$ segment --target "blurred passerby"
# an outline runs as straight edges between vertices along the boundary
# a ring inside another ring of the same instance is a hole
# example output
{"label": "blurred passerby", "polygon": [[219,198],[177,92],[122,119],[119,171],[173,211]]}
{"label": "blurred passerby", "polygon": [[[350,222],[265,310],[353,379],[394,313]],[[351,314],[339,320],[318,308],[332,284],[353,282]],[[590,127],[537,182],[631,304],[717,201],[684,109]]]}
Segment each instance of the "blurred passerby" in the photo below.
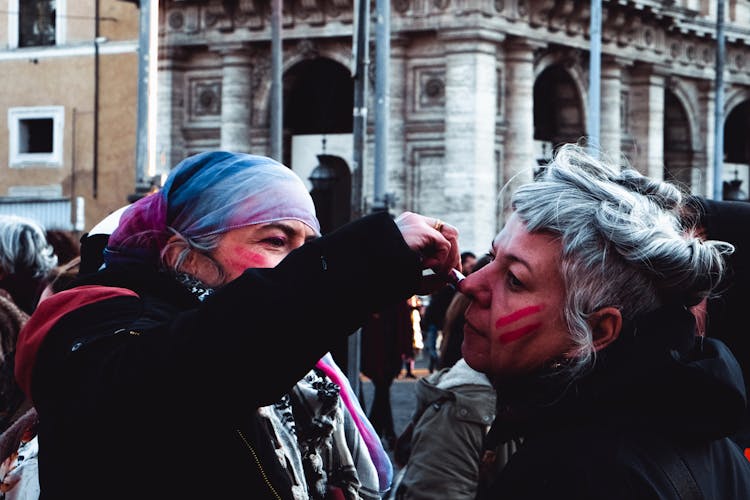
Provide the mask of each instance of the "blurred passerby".
{"label": "blurred passerby", "polygon": [[46,285],[48,273],[59,263],[53,248],[46,239],[44,228],[32,219],[11,215],[1,215],[0,220],[0,289],[4,290],[10,294],[14,303],[29,315],[34,311],[42,291]]}
{"label": "blurred passerby", "polygon": [[[439,351],[438,369],[441,369],[450,367],[462,358],[461,346],[462,346],[464,335],[463,331],[465,322],[464,313],[469,303],[469,299],[464,295],[459,292],[454,294],[446,312],[442,333],[442,338]],[[476,262],[465,275],[467,275],[479,269],[491,261],[490,255],[485,254],[476,261]]]}
{"label": "blurred passerby", "polygon": [[[443,329],[447,310],[454,295],[456,290],[453,285],[446,285],[431,294],[423,319],[424,343],[424,351],[428,358],[428,369],[430,373],[434,372],[438,365],[439,358],[438,345],[438,340]],[[472,252],[466,251],[461,253],[461,264],[465,274],[470,273],[476,262],[476,255]]]}
{"label": "blurred passerby", "polygon": [[417,378],[414,372],[415,359],[419,350],[421,349],[421,329],[420,325],[421,319],[420,311],[421,307],[421,300],[419,296],[415,295],[407,300],[411,308],[412,341],[410,346],[405,342],[402,358],[404,372],[402,377],[413,379]]}
{"label": "blurred passerby", "polygon": [[378,434],[389,447],[393,447],[396,437],[390,395],[391,385],[401,370],[404,355],[412,352],[413,332],[411,316],[412,307],[407,300],[401,300],[390,305],[373,314],[362,328],[361,339],[361,372],[372,381],[374,390],[373,397],[368,414],[369,419]]}

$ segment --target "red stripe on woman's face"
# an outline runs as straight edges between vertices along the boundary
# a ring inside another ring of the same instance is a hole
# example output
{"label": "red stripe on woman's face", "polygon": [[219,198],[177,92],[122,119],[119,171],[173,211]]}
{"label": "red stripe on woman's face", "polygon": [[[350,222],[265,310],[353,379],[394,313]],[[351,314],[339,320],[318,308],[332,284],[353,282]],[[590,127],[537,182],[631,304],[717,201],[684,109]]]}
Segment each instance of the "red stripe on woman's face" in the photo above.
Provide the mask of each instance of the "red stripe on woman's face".
{"label": "red stripe on woman's face", "polygon": [[[511,324],[536,313],[542,310],[544,306],[540,304],[519,309],[508,315],[499,318],[494,325],[497,329]],[[515,341],[535,331],[541,326],[540,321],[532,324],[523,326],[512,330],[503,332],[498,335],[498,342],[505,344]]]}
{"label": "red stripe on woman's face", "polygon": [[525,317],[529,315],[540,311],[543,309],[543,305],[536,305],[532,306],[529,306],[518,310],[506,316],[501,317],[496,321],[495,325],[496,329],[507,325]]}
{"label": "red stripe on woman's face", "polygon": [[498,341],[502,344],[506,344],[517,340],[533,332],[538,329],[541,325],[541,323],[535,323],[517,329],[506,332],[498,336]]}

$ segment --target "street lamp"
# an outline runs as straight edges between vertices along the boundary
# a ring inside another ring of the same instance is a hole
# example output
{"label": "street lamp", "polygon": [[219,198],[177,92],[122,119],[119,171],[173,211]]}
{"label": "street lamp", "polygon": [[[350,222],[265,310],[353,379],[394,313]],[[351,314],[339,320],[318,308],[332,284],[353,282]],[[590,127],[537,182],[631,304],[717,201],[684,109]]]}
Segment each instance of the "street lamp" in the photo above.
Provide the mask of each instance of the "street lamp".
{"label": "street lamp", "polygon": [[742,181],[738,176],[738,172],[735,168],[735,178],[732,180],[723,182],[723,193],[722,199],[726,200],[737,201],[748,201],[748,197],[746,193],[740,188]]}
{"label": "street lamp", "polygon": [[319,164],[314,168],[308,178],[315,190],[324,191],[331,189],[339,178],[334,167],[333,166],[335,156],[326,154],[319,154],[317,156]]}

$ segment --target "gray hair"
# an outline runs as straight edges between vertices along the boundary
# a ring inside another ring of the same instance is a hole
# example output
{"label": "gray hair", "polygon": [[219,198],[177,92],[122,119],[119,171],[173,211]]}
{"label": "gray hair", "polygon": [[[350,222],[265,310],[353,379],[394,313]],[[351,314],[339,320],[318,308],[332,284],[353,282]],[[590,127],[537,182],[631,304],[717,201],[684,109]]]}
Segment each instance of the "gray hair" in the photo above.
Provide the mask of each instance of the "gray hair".
{"label": "gray hair", "polygon": [[[216,259],[212,256],[212,252],[218,248],[220,241],[224,234],[222,233],[216,233],[191,237],[186,237],[175,228],[168,226],[168,231],[177,236],[176,240],[168,242],[160,253],[160,260],[162,268],[167,269],[175,273],[183,273],[182,266],[190,252],[193,251],[201,253],[215,268],[218,278],[222,280],[226,277],[226,272]],[[168,260],[167,256],[169,252],[174,247],[179,249],[177,256],[171,264]]]}
{"label": "gray hair", "polygon": [[0,215],[0,266],[7,274],[27,273],[36,278],[45,277],[57,264],[58,259],[54,252],[54,248],[47,241],[44,228],[36,222],[28,218],[12,215]]}
{"label": "gray hair", "polygon": [[710,294],[720,281],[725,269],[724,257],[735,250],[731,244],[718,241],[701,241],[690,228],[682,227],[680,216],[685,197],[676,185],[643,176],[634,169],[624,168],[590,156],[579,145],[567,144],[560,147],[552,161],[544,167],[537,180],[518,188],[511,200],[513,208],[530,232],[544,232],[559,235],[562,245],[562,276],[566,291],[564,317],[575,345],[575,363],[567,367],[574,374],[590,365],[595,356],[590,325],[586,319],[601,307],[616,306],[627,320],[666,304],[695,305]]}

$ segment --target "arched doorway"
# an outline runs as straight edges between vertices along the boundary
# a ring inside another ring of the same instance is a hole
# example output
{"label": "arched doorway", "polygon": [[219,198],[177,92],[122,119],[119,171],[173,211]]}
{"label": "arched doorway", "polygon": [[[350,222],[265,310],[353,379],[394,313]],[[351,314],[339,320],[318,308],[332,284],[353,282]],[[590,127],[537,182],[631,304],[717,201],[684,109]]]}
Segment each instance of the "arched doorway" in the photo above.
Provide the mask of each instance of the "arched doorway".
{"label": "arched doorway", "polygon": [[[352,140],[346,137],[352,133],[353,83],[348,68],[328,58],[318,57],[304,60],[291,67],[283,77],[284,99],[284,163],[291,166],[307,183],[312,172],[319,162],[318,156],[336,157],[337,179],[329,184],[330,196],[337,201],[333,206],[317,206],[321,227],[327,232],[349,221],[351,212],[351,171],[345,158],[351,154]],[[342,152],[342,148],[350,150]],[[311,182],[308,186],[312,190]]]}
{"label": "arched doorway", "polygon": [[664,117],[663,142],[664,146],[664,180],[680,185],[687,191],[691,190],[693,184],[692,177],[693,147],[692,149],[690,130],[687,113],[682,103],[671,90],[665,88]]}
{"label": "arched doorway", "polygon": [[[750,100],[746,100],[732,109],[725,122],[724,129],[724,185],[725,189],[724,198],[742,199],[747,202],[747,197],[744,193],[748,193],[750,189],[750,144],[747,139],[748,130],[750,130]],[[732,193],[743,193],[740,197],[726,196]],[[727,193],[727,188],[737,188]]]}
{"label": "arched doorway", "polygon": [[[303,178],[311,192],[323,235],[350,221],[351,216],[351,191],[352,187],[351,170],[346,158],[352,158],[352,144],[354,89],[353,82],[348,67],[324,57],[315,57],[298,62],[285,72],[283,79],[284,125],[283,137],[284,163],[288,165]],[[331,349],[332,356],[344,373],[348,373],[348,339],[343,339]]]}
{"label": "arched doorway", "polygon": [[534,88],[534,136],[537,158],[540,162],[550,158],[555,148],[562,143],[578,141],[585,133],[585,127],[583,121],[582,100],[572,76],[559,64],[554,64],[544,70],[535,81]]}

